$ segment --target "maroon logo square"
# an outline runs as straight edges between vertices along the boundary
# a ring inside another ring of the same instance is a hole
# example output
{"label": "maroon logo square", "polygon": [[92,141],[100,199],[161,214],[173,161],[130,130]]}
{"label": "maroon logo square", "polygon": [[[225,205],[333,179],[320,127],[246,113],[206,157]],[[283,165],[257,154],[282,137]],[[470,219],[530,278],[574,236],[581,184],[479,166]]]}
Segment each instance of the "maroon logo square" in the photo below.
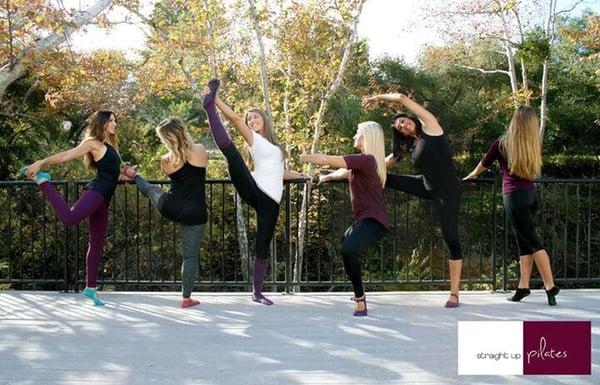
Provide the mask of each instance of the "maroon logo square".
{"label": "maroon logo square", "polygon": [[591,375],[591,321],[524,321],[524,347],[523,362],[525,375]]}

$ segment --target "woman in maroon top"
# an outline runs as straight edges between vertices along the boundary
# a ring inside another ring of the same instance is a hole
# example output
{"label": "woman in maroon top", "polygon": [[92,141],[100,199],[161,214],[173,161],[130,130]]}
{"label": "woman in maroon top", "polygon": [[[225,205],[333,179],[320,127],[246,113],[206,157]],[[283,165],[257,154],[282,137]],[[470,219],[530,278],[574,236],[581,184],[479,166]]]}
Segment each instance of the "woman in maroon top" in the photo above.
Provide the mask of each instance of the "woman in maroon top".
{"label": "woman in maroon top", "polygon": [[532,180],[541,174],[542,158],[541,143],[538,128],[538,122],[534,109],[524,106],[517,109],[513,115],[511,123],[504,136],[494,141],[484,158],[477,166],[464,180],[474,179],[490,167],[495,160],[499,161],[502,177],[502,188],[506,213],[512,224],[517,239],[520,257],[520,280],[515,294],[508,299],[515,302],[519,301],[530,294],[529,283],[534,261],[535,262],[544,283],[549,305],[556,305],[556,296],[560,291],[554,284],[550,261],[549,257],[535,229],[534,217],[538,207],[537,196],[535,186]]}
{"label": "woman in maroon top", "polygon": [[354,139],[354,146],[362,153],[342,156],[331,156],[319,154],[301,154],[299,161],[331,166],[339,168],[335,172],[320,177],[319,184],[334,179],[349,179],[350,194],[354,220],[354,224],[347,229],[342,242],[341,249],[345,270],[349,277],[353,287],[355,304],[354,316],[367,316],[366,298],[361,276],[360,255],[383,236],[388,227],[388,223],[383,196],[383,188],[385,184],[386,174],[383,131],[377,122],[364,122],[359,124]]}

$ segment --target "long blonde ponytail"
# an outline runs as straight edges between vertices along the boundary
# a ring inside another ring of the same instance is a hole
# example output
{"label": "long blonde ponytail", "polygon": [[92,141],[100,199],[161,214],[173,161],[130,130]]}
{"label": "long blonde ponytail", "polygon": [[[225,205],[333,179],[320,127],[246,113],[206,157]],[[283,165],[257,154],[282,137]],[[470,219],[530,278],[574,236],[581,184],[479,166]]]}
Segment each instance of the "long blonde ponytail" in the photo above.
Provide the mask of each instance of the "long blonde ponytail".
{"label": "long blonde ponytail", "polygon": [[512,120],[504,136],[500,137],[500,148],[506,157],[511,174],[515,175],[521,178],[531,180],[537,177],[541,174],[542,163],[542,149],[538,120],[533,108],[526,106],[521,106],[514,112]]}
{"label": "long blonde ponytail", "polygon": [[385,185],[387,174],[385,159],[385,144],[383,131],[379,123],[371,121],[367,121],[358,124],[358,130],[364,135],[363,153],[374,156],[377,166],[377,173],[380,179],[382,187],[382,189]]}

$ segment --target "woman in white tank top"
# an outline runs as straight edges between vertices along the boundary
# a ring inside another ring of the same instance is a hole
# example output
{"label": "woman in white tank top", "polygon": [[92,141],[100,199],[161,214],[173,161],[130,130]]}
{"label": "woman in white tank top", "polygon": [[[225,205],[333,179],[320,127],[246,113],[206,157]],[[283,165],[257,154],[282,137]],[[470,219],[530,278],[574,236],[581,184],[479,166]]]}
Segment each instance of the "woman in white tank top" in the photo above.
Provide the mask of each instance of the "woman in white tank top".
{"label": "woman in white tank top", "polygon": [[[279,211],[279,204],[282,196],[284,179],[305,179],[304,174],[284,169],[284,162],[288,155],[278,142],[271,124],[265,113],[257,108],[250,109],[244,118],[238,115],[217,96],[217,91],[220,84],[219,79],[212,79],[204,90],[203,106],[207,113],[210,128],[215,142],[222,152],[227,160],[230,177],[242,200],[254,208],[257,216],[256,253],[253,272],[253,290],[252,301],[271,306],[274,303],[262,294],[262,284],[267,270],[269,253],[269,246],[274,234]],[[251,173],[225,129],[217,113],[217,108],[230,120],[244,139],[250,150],[254,171]]]}

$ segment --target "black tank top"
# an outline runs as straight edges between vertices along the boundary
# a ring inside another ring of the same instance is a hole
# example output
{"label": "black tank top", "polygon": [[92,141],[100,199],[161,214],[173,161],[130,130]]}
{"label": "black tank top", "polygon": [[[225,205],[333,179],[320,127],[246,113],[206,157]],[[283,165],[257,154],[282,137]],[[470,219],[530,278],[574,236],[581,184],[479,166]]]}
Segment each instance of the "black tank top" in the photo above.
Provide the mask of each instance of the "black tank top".
{"label": "black tank top", "polygon": [[169,192],[162,195],[159,201],[159,212],[166,218],[185,225],[197,225],[207,223],[207,215],[205,193],[205,187],[206,169],[203,167],[196,167],[186,162],[180,169],[168,176],[172,182]]}
{"label": "black tank top", "polygon": [[93,163],[97,169],[97,176],[87,184],[84,188],[98,192],[104,197],[107,207],[114,194],[120,172],[121,159],[117,151],[109,144],[105,143],[107,150],[101,159],[96,162],[92,160]]}
{"label": "black tank top", "polygon": [[422,172],[424,179],[424,183],[427,190],[434,191],[442,195],[446,193],[455,192],[459,185],[456,170],[447,138],[445,134],[438,136],[432,136],[421,132],[418,144],[411,150],[411,160],[414,166]]}

